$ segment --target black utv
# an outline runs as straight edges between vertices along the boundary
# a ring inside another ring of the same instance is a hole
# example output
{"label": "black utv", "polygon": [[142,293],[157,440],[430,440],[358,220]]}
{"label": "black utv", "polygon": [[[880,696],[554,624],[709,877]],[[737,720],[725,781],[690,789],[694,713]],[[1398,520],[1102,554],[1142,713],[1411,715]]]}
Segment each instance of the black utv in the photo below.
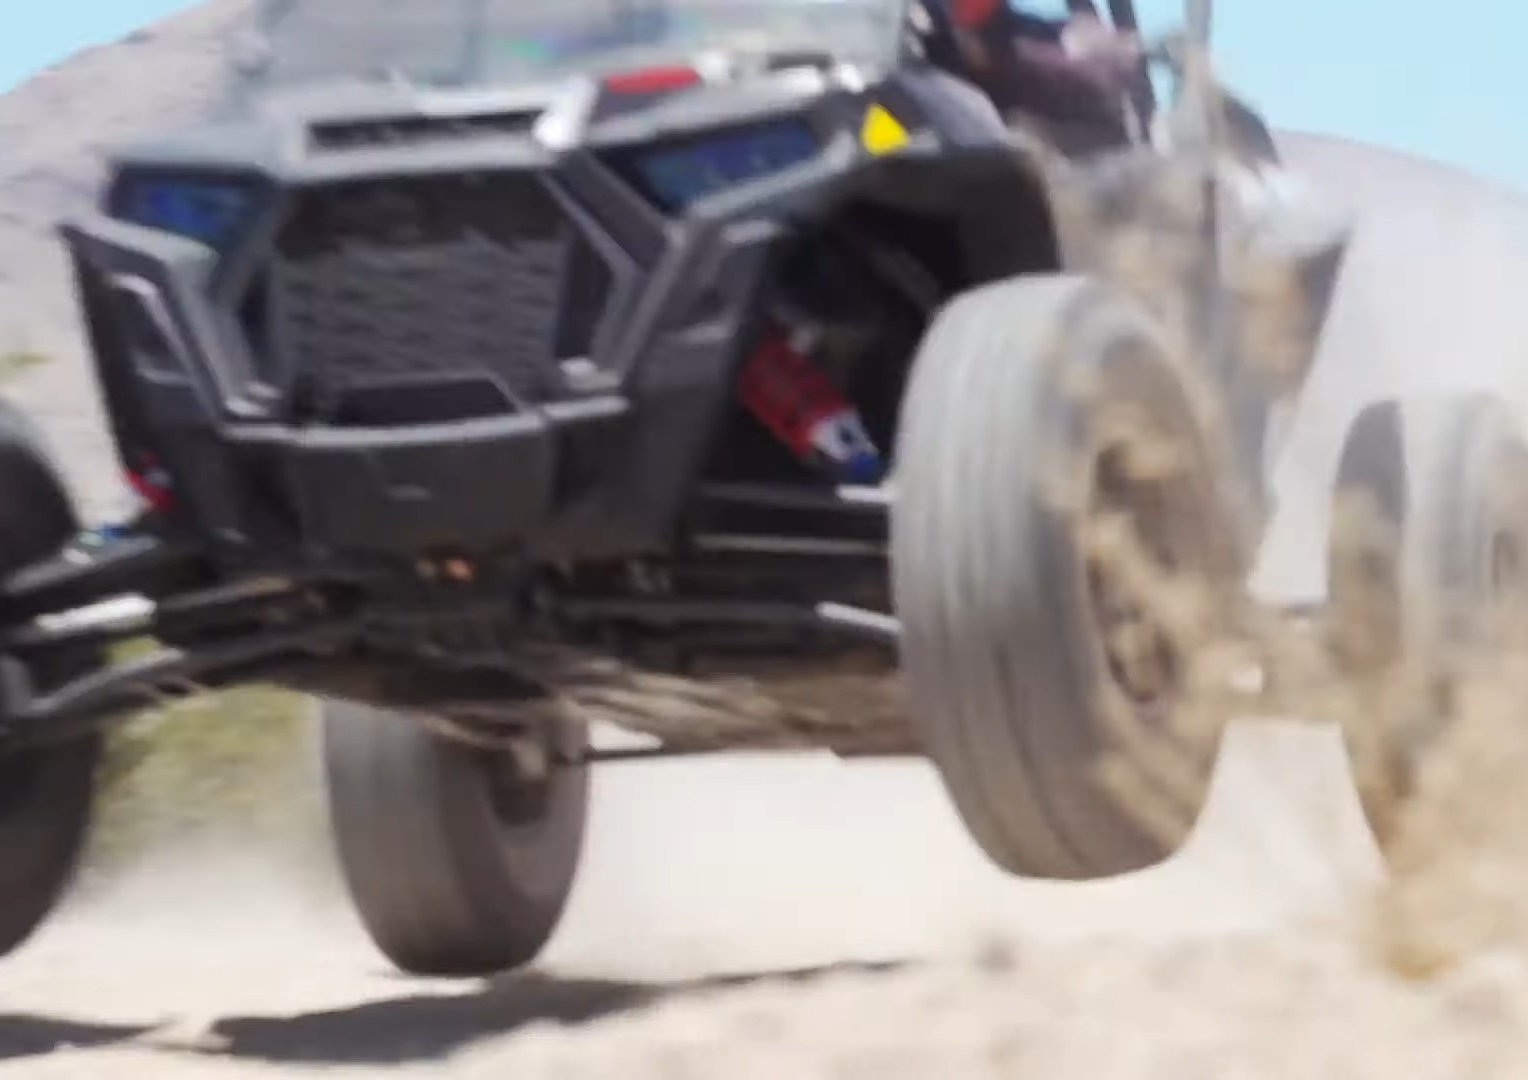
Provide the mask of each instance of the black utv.
{"label": "black utv", "polygon": [[[1272,144],[1215,133],[1262,131],[1209,84],[1192,34],[1169,51],[1180,93],[1158,117],[1144,70],[1115,143],[1076,150],[930,60],[928,14],[904,0],[672,0],[668,3],[289,0],[270,5],[217,119],[117,153],[97,212],[62,228],[123,472],[141,502],[133,520],[83,533],[52,462],[24,418],[6,411],[0,429],[4,641],[0,648],[0,951],[26,939],[66,885],[90,812],[93,772],[107,722],[181,688],[273,681],[322,699],[328,793],[341,863],[355,902],[377,944],[400,968],[423,973],[488,973],[535,957],[558,921],[580,853],[591,765],[635,756],[770,748],[932,757],[970,831],[995,861],[1014,873],[1073,879],[1155,864],[1182,842],[1204,794],[1214,748],[1170,727],[1194,659],[1125,586],[1184,578],[1178,621],[1210,634],[1234,617],[1257,515],[1257,407],[1221,237],[1232,232],[1214,167],[1228,153],[1252,176]],[[588,733],[610,724],[653,738],[651,750],[607,749]],[[118,640],[149,637],[161,650],[121,664],[105,660]]]}

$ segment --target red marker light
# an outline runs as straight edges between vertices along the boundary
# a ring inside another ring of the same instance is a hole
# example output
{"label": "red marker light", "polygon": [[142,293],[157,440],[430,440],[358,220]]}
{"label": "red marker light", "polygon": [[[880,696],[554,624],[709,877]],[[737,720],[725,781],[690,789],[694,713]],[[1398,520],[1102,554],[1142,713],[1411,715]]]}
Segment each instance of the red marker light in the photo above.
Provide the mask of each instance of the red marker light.
{"label": "red marker light", "polygon": [[693,68],[685,65],[648,68],[610,76],[604,80],[604,86],[608,91],[618,94],[641,94],[658,93],[682,89],[701,82],[700,74]]}
{"label": "red marker light", "polygon": [[129,486],[138,497],[155,511],[166,512],[173,504],[173,496],[161,475],[156,472],[145,473],[134,470],[125,470],[125,478]]}

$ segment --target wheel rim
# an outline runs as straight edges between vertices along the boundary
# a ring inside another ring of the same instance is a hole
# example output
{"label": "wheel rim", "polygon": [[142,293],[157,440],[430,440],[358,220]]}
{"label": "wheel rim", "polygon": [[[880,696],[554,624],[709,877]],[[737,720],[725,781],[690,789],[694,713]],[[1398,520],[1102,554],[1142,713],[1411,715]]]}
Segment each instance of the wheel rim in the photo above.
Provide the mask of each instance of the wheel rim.
{"label": "wheel rim", "polygon": [[555,773],[552,765],[542,777],[527,777],[512,755],[483,751],[479,765],[484,774],[488,802],[496,820],[506,829],[522,828],[542,822],[551,808]]}
{"label": "wheel rim", "polygon": [[[1195,650],[1206,643],[1197,633],[1213,634],[1225,627],[1192,622],[1181,625],[1173,616],[1174,590],[1207,584],[1212,602],[1219,593],[1225,562],[1222,537],[1216,536],[1219,503],[1204,482],[1196,446],[1171,453],[1182,444],[1157,425],[1125,427],[1131,434],[1099,442],[1089,465],[1087,523],[1105,543],[1087,543],[1083,571],[1086,607],[1101,654],[1101,665],[1110,689],[1140,718],[1159,727],[1170,721],[1173,708],[1183,699]],[[1207,575],[1202,582],[1184,578],[1189,570]]]}
{"label": "wheel rim", "polygon": [[1339,675],[1358,693],[1345,707],[1344,723],[1356,784],[1371,825],[1381,837],[1393,832],[1400,805],[1414,786],[1416,759],[1425,734],[1420,730],[1427,711],[1418,707],[1410,687],[1398,678],[1406,649],[1401,494],[1358,487],[1340,493],[1334,504],[1328,573],[1332,624],[1328,637]]}
{"label": "wheel rim", "polygon": [[[1105,665],[1113,685],[1134,705],[1158,713],[1181,681],[1181,663],[1173,642],[1159,623],[1151,618],[1140,598],[1121,582],[1118,566],[1110,565],[1110,555],[1091,548],[1085,561],[1090,610],[1103,649]],[[1141,554],[1153,566],[1176,560],[1160,528],[1149,493],[1134,491],[1122,447],[1109,447],[1095,457],[1089,514],[1094,520],[1109,519],[1115,525],[1128,521]]]}
{"label": "wheel rim", "polygon": [[1403,636],[1400,525],[1372,493],[1347,493],[1338,507],[1329,570],[1335,620],[1334,646],[1344,671],[1361,676],[1377,676],[1400,660],[1404,643]]}
{"label": "wheel rim", "polygon": [[565,891],[566,870],[562,856],[568,849],[569,832],[582,828],[581,804],[584,797],[585,766],[558,764],[558,751],[566,749],[561,732],[554,729],[536,733],[537,751],[545,754],[545,766],[538,776],[527,771],[514,753],[480,748],[469,748],[479,780],[484,810],[493,822],[497,846],[519,887],[530,896],[549,900]]}
{"label": "wheel rim", "polygon": [[1490,530],[1488,538],[1486,595],[1482,604],[1490,621],[1487,630],[1495,636],[1497,648],[1521,648],[1528,625],[1528,528],[1528,501],[1521,493],[1520,460],[1515,456],[1509,460],[1497,463],[1492,474]]}
{"label": "wheel rim", "polygon": [[1073,526],[1081,531],[1073,599],[1081,640],[1092,644],[1077,658],[1090,689],[1091,782],[1101,787],[1127,824],[1115,841],[1137,867],[1179,847],[1197,820],[1212,777],[1228,703],[1203,691],[1232,688],[1231,679],[1208,681],[1203,675],[1232,653],[1241,547],[1213,468],[1210,438],[1179,372],[1143,343],[1129,342],[1104,369],[1105,391],[1075,415],[1088,427],[1080,461],[1082,497]]}

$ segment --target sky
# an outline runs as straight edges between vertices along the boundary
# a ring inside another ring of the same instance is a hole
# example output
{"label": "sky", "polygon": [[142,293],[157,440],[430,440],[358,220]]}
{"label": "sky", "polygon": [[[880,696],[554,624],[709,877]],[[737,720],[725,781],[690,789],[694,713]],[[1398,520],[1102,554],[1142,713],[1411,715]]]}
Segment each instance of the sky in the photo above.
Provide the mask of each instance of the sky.
{"label": "sky", "polygon": [[[1338,134],[1419,153],[1528,190],[1528,126],[1521,119],[1528,90],[1528,5],[1518,0],[1474,0],[1470,5],[1404,0],[1223,0],[1217,5],[1215,52],[1222,79],[1260,108],[1274,126]],[[195,5],[182,0],[66,0],[24,5],[27,14],[9,18],[0,39],[0,91],[81,48],[119,38],[139,26]],[[1178,0],[1137,0],[1147,27],[1170,27],[1182,7]],[[1442,11],[1469,8],[1469,17],[1444,17]],[[1031,7],[1054,6],[1060,0],[1042,0]]]}

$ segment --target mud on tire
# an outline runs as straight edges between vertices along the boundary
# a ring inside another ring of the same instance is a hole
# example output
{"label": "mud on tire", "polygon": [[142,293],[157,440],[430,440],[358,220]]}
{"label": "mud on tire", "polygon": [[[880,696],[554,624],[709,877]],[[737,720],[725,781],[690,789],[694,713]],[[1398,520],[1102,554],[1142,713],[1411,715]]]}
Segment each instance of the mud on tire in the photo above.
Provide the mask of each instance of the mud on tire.
{"label": "mud on tire", "polygon": [[892,533],[893,589],[901,624],[904,679],[920,735],[966,825],[989,857],[1012,873],[1059,878],[1106,876],[1155,864],[1181,845],[1203,805],[1218,748],[1218,731],[1178,731],[1171,722],[1193,660],[1180,631],[1167,632],[1117,579],[1090,526],[1123,524],[1161,579],[1171,567],[1196,588],[1192,634],[1213,634],[1231,615],[1241,590],[1244,556],[1216,475],[1216,460],[1181,372],[1168,358],[1144,314],[1119,296],[1081,277],[1019,278],[970,292],[943,311],[924,341],[905,398],[897,456]]}
{"label": "mud on tire", "polygon": [[1511,409],[1488,395],[1466,394],[1432,399],[1378,402],[1361,411],[1346,438],[1333,491],[1328,561],[1330,643],[1337,668],[1358,695],[1344,719],[1359,790],[1372,829],[1382,844],[1392,839],[1401,807],[1414,789],[1417,768],[1445,727],[1450,683],[1471,659],[1485,659],[1511,635],[1522,637],[1528,606],[1528,444]]}

